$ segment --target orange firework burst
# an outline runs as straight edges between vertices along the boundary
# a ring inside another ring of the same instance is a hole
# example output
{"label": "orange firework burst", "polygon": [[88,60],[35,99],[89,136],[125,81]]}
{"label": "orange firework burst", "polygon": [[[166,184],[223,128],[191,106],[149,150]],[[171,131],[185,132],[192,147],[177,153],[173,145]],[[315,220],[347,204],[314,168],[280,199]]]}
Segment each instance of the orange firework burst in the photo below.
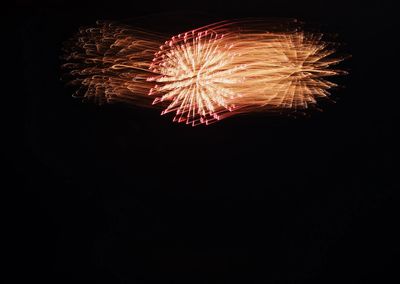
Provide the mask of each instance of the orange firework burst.
{"label": "orange firework burst", "polygon": [[157,96],[154,103],[169,100],[170,104],[162,113],[175,112],[175,121],[195,124],[211,122],[239,112],[268,111],[285,109],[294,110],[303,109],[315,104],[318,98],[329,96],[328,89],[337,85],[326,80],[327,76],[337,75],[344,72],[329,67],[338,63],[344,59],[332,56],[335,52],[322,38],[322,34],[310,34],[285,26],[289,30],[278,31],[276,26],[267,25],[259,21],[241,21],[239,22],[223,22],[175,36],[160,47],[150,68],[153,73],[161,74],[147,79],[158,83],[149,94]]}
{"label": "orange firework burst", "polygon": [[150,91],[150,95],[163,95],[156,98],[154,103],[161,101],[172,101],[162,113],[176,112],[174,121],[190,123],[194,125],[198,123],[207,123],[221,118],[235,108],[235,100],[241,95],[228,88],[233,84],[238,85],[242,83],[242,76],[238,71],[243,70],[244,66],[234,64],[234,59],[237,54],[231,51],[234,45],[224,39],[224,35],[210,30],[202,30],[178,35],[165,43],[158,52],[150,68],[153,73],[160,74],[147,80],[163,84],[154,86]]}
{"label": "orange firework burst", "polygon": [[175,36],[166,41],[164,35],[110,23],[99,23],[96,28],[83,29],[67,44],[64,67],[72,77],[71,83],[81,86],[75,95],[87,99],[92,99],[100,103],[115,101],[120,101],[140,106],[164,108],[161,114],[174,113],[174,121],[194,125],[211,123],[234,114],[258,112],[291,111],[303,110],[317,104],[319,99],[328,97],[331,88],[337,85],[327,79],[327,77],[346,73],[333,67],[345,58],[336,55],[332,44],[324,40],[322,33],[309,33],[302,30],[301,25],[296,20],[268,22],[261,20],[222,21]]}
{"label": "orange firework burst", "polygon": [[74,96],[87,100],[92,100],[100,104],[116,101],[147,107],[152,105],[147,96],[152,84],[146,81],[149,75],[149,67],[154,54],[158,50],[159,46],[164,40],[161,35],[140,29],[136,29],[123,25],[105,22],[98,22],[96,27],[81,29],[77,35],[66,43],[63,58],[66,62],[63,66],[64,70],[67,70],[71,77],[70,84],[80,86]]}

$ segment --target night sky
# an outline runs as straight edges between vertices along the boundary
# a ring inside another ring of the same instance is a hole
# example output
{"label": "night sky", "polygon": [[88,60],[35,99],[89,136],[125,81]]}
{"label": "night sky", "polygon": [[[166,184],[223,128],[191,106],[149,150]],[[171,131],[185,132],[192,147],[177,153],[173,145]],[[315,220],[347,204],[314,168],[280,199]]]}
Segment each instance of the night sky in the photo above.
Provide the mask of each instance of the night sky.
{"label": "night sky", "polygon": [[[394,61],[398,56],[397,31],[393,26],[399,14],[391,1],[260,1],[207,1],[20,1],[15,18],[19,73],[19,83],[14,89],[12,107],[19,110],[7,124],[13,138],[12,145],[2,150],[8,166],[7,176],[13,182],[10,188],[16,195],[11,218],[14,225],[18,274],[14,277],[41,283],[219,283],[388,283],[394,276],[398,280],[400,182],[398,178],[399,140],[397,136],[399,112],[398,73]],[[61,81],[60,58],[62,44],[82,26],[94,25],[97,20],[130,21],[142,16],[155,28],[165,29],[167,20],[177,30],[213,20],[252,17],[296,18],[319,26],[322,30],[338,34],[338,40],[345,43],[340,49],[353,56],[342,65],[351,74],[334,80],[344,87],[334,90],[334,103],[323,104],[323,112],[315,111],[304,117],[236,116],[210,126],[189,127],[171,122],[171,117],[159,116],[158,112],[132,108],[118,104],[99,106],[72,98],[73,89]]]}

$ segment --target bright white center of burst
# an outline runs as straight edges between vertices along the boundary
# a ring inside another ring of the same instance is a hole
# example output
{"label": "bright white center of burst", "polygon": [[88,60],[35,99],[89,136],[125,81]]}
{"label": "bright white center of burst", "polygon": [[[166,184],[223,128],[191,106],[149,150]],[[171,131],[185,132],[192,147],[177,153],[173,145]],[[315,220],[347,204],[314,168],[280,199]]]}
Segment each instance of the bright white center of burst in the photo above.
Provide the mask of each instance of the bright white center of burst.
{"label": "bright white center of burst", "polygon": [[170,104],[163,113],[174,112],[179,116],[177,119],[191,123],[199,121],[204,123],[208,120],[218,119],[220,113],[231,111],[234,106],[231,102],[238,95],[229,89],[230,85],[237,83],[243,79],[232,75],[239,69],[243,69],[244,66],[232,67],[231,63],[234,57],[239,55],[231,51],[233,45],[225,45],[221,37],[211,33],[207,35],[198,34],[189,40],[182,40],[185,42],[180,44],[168,41],[169,49],[158,54],[158,60],[152,66],[152,71],[163,74],[153,80],[163,84],[152,89],[150,93],[162,93],[162,97],[156,101],[170,101]]}

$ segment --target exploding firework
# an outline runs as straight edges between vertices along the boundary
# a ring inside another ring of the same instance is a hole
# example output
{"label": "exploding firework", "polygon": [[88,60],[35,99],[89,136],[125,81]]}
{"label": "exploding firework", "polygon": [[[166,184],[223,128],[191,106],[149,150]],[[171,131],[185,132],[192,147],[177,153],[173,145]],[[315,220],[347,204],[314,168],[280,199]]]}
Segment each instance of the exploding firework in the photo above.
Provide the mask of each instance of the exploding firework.
{"label": "exploding firework", "polygon": [[118,101],[138,106],[163,108],[161,114],[173,113],[174,121],[193,125],[202,124],[209,124],[235,114],[243,113],[287,111],[291,112],[305,109],[316,105],[320,99],[329,97],[331,88],[337,86],[327,77],[346,73],[334,67],[345,58],[336,55],[334,45],[324,39],[323,34],[305,32],[296,20],[281,21],[249,20],[219,22],[170,37],[152,32],[111,23],[100,23],[94,28],[81,29],[79,33],[66,44],[63,68],[68,71],[71,84],[80,86],[75,96],[100,103]]}
{"label": "exploding firework", "polygon": [[135,29],[124,25],[98,21],[97,26],[90,28],[81,28],[77,35],[65,43],[63,59],[66,63],[62,67],[67,71],[66,78],[70,84],[79,86],[74,96],[87,100],[91,100],[99,104],[114,102],[122,102],[145,107],[152,105],[148,95],[153,84],[146,81],[149,75],[149,67],[154,54],[165,39],[158,34],[140,29]]}
{"label": "exploding firework", "polygon": [[294,111],[307,108],[316,104],[318,99],[328,97],[330,88],[337,86],[325,78],[345,72],[330,68],[344,59],[334,56],[335,50],[326,42],[322,40],[323,35],[318,33],[306,33],[289,25],[281,26],[266,24],[259,21],[242,21],[240,22],[222,22],[175,36],[160,47],[150,68],[153,73],[161,74],[147,79],[158,83],[151,90],[150,94],[156,96],[154,103],[169,101],[169,105],[162,113],[175,112],[174,121],[183,122],[194,125],[201,123],[210,123],[233,114],[245,112],[287,110]]}
{"label": "exploding firework", "polygon": [[173,37],[163,45],[157,53],[150,68],[152,72],[160,75],[148,79],[148,81],[155,81],[162,84],[153,86],[149,95],[159,95],[153,102],[172,101],[162,113],[176,112],[174,121],[190,123],[194,125],[200,123],[209,123],[222,118],[232,112],[235,108],[235,100],[241,95],[231,89],[230,85],[240,85],[243,81],[243,77],[239,70],[243,70],[245,66],[235,64],[235,58],[238,54],[232,51],[234,45],[225,39],[228,34],[220,34],[208,29],[201,29]]}

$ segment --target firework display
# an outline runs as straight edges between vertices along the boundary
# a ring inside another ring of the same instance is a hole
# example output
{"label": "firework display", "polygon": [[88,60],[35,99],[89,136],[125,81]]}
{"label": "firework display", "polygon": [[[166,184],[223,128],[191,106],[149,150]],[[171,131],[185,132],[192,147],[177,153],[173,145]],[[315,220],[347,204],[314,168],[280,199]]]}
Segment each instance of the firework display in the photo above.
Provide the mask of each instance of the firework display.
{"label": "firework display", "polygon": [[70,71],[71,82],[81,86],[77,94],[87,99],[92,98],[100,103],[118,100],[140,106],[163,108],[161,114],[173,113],[174,121],[194,125],[211,123],[232,115],[242,113],[288,111],[293,112],[315,106],[321,98],[328,98],[331,88],[337,85],[326,78],[346,73],[334,67],[345,58],[336,55],[332,43],[325,41],[322,33],[312,33],[304,31],[296,21],[287,21],[283,25],[260,20],[243,20],[239,21],[224,21],[186,32],[170,37],[163,35],[113,24],[102,24],[95,28],[82,30],[72,41],[64,59],[68,62],[63,66]]}

